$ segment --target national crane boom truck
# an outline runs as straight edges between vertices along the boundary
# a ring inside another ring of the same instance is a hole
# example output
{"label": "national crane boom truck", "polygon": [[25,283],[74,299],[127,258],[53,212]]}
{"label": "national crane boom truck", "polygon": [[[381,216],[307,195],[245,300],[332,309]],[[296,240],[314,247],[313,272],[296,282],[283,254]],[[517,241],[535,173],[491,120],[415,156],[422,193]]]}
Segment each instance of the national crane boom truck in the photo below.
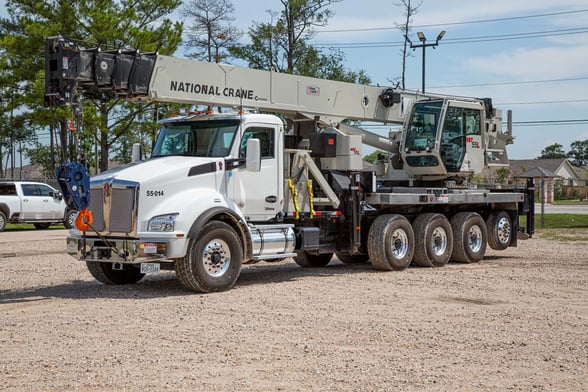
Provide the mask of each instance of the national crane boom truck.
{"label": "national crane boom truck", "polygon": [[[104,50],[83,47],[64,37],[51,37],[46,42],[46,105],[53,106],[75,105],[81,97],[106,101],[113,99],[168,102],[224,108],[221,113],[196,112],[162,120],[150,159],[136,161],[89,178],[83,165],[65,163],[56,173],[65,196],[76,207],[89,211],[67,238],[67,252],[86,263],[91,275],[104,284],[133,284],[149,273],[174,269],[183,287],[200,293],[230,289],[235,283],[244,264],[293,258],[301,267],[325,267],[335,256],[344,263],[370,263],[378,270],[403,270],[411,264],[441,268],[450,260],[467,263],[483,260],[487,247],[502,250],[533,234],[533,183],[502,190],[477,186],[470,179],[487,167],[508,165],[506,146],[514,141],[510,126],[503,132],[501,111],[493,107],[490,99],[466,98],[333,81],[170,57],[133,50]],[[384,137],[353,126],[355,120],[402,125],[402,130]],[[372,169],[363,169],[362,145],[366,143],[384,151]],[[527,218],[523,228],[518,219],[524,214]]]}

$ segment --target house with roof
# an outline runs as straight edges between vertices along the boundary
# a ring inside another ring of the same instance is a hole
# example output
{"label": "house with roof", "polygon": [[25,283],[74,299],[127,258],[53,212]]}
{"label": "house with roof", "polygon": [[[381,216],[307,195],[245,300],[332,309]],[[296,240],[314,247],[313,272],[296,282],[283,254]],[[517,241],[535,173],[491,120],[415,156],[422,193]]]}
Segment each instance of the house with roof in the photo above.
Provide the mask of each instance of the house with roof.
{"label": "house with roof", "polygon": [[556,158],[552,159],[544,159],[510,160],[511,177],[514,179],[533,177],[536,187],[536,193],[539,194],[542,186],[543,190],[544,201],[550,203],[556,198],[556,195],[567,195],[568,197],[575,195],[582,198],[586,197],[588,179],[584,174],[585,172],[580,168],[573,166],[568,158]]}

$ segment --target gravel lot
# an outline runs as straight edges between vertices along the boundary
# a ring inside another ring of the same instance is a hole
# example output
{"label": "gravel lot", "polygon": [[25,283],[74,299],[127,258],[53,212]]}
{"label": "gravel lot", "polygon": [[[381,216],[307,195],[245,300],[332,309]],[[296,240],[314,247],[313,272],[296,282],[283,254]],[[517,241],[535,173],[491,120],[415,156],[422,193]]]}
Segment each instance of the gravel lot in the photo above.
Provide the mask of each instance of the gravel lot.
{"label": "gravel lot", "polygon": [[65,242],[58,234],[24,242],[0,242],[0,391],[144,391],[148,390],[193,391],[390,391],[457,390],[588,391],[588,230],[583,231],[584,241],[556,242],[538,236],[504,252],[489,251],[483,263],[467,265],[451,263],[440,269],[413,268],[400,272],[378,272],[369,265],[347,265],[336,262],[326,268],[302,269],[290,260],[275,264],[262,263],[245,268],[234,290],[202,296],[184,291],[172,272],[151,276],[133,286],[104,286],[93,280],[83,264],[63,254]]}

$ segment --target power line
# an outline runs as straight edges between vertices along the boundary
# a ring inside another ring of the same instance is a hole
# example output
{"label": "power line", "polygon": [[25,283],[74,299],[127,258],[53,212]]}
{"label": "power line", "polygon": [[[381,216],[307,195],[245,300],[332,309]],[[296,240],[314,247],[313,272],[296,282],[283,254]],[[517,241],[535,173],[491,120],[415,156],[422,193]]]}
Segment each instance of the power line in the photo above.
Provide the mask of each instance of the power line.
{"label": "power line", "polygon": [[[517,33],[493,35],[472,37],[466,37],[448,38],[443,40],[444,45],[449,44],[477,43],[481,42],[500,41],[537,38],[556,36],[582,34],[588,33],[588,27],[583,27],[579,28],[564,29]],[[334,43],[325,44],[317,43],[312,45],[316,47],[330,47],[344,49],[381,48],[386,47],[400,47],[404,45],[404,41],[378,41],[380,42]]]}
{"label": "power line", "polygon": [[460,85],[456,85],[434,86],[430,88],[450,88],[473,87],[478,87],[497,86],[506,85],[529,84],[549,83],[562,82],[583,80],[588,80],[588,76],[586,77],[569,78],[553,79],[538,80],[526,81],[512,81],[506,82],[486,83],[466,84]]}
{"label": "power line", "polygon": [[[419,25],[411,26],[413,28],[422,28],[437,27],[459,25],[495,22],[514,20],[527,19],[540,17],[555,16],[569,14],[588,12],[588,9],[583,9],[581,10],[568,11],[549,13],[528,15],[522,16],[488,19],[459,22],[453,22],[434,24]],[[396,30],[398,27],[379,27],[375,28],[342,29],[332,30],[322,30],[316,32],[318,33],[329,33],[352,32],[370,31],[389,30]]]}
{"label": "power line", "polygon": [[524,126],[535,126],[552,125],[556,126],[569,125],[579,125],[588,124],[588,119],[571,119],[569,120],[547,120],[525,121],[513,121],[513,125]]}
{"label": "power line", "polygon": [[571,103],[588,102],[588,99],[573,99],[571,100],[563,100],[545,101],[523,102],[516,102],[496,103],[496,105],[504,106],[509,105],[527,105],[546,104],[550,104]]}

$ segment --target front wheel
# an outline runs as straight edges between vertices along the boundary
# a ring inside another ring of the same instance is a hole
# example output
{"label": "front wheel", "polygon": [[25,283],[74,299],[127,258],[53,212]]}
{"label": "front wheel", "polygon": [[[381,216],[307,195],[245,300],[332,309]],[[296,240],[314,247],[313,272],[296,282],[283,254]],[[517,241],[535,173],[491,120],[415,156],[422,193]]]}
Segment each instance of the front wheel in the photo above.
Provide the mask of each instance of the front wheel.
{"label": "front wheel", "polygon": [[132,265],[122,264],[122,270],[115,270],[112,263],[92,261],[86,261],[86,263],[88,270],[95,279],[104,284],[111,285],[123,285],[136,283],[142,279],[146,274],[141,273],[139,267]]}
{"label": "front wheel", "polygon": [[7,221],[6,215],[1,211],[0,212],[0,232],[4,231],[6,227]]}
{"label": "front wheel", "polygon": [[405,217],[395,214],[386,214],[376,218],[369,229],[368,240],[368,247],[369,259],[374,267],[381,270],[402,270],[408,267],[413,257],[415,247],[414,234],[411,224]]}
{"label": "front wheel", "polygon": [[66,229],[70,229],[74,227],[77,214],[77,210],[68,210],[65,215],[63,223]]}
{"label": "front wheel", "polygon": [[206,293],[227,290],[233,287],[240,274],[243,256],[239,237],[230,225],[219,221],[214,221],[208,223],[204,226],[198,239],[193,239],[189,242],[187,255],[175,263],[176,273],[181,284],[186,288],[192,291]]}

